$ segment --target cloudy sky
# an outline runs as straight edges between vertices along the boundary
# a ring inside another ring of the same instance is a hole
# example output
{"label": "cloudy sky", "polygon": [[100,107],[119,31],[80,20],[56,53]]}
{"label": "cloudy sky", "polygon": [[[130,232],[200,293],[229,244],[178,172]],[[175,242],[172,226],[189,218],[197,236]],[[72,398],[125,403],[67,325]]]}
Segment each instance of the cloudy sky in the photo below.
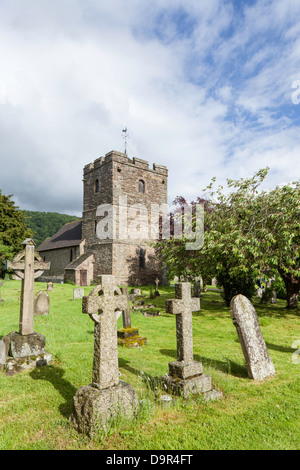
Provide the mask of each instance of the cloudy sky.
{"label": "cloudy sky", "polygon": [[22,209],[57,212],[80,215],[82,208],[82,169],[84,165],[112,150],[124,151],[123,128],[128,127],[128,155],[169,167],[169,201],[180,195],[192,199],[201,195],[213,176],[221,185],[229,178],[244,178],[267,166],[271,168],[264,187],[271,188],[300,178],[300,0],[292,0],[0,0],[0,187],[4,194],[13,194],[13,199]]}

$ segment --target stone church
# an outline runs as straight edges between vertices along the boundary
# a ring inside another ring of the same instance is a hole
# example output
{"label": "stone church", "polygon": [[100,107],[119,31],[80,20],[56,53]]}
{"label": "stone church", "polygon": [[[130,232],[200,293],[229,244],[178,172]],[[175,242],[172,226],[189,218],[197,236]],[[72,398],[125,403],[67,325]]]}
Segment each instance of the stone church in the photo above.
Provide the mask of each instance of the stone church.
{"label": "stone church", "polygon": [[38,280],[58,282],[70,280],[77,285],[89,285],[92,281],[96,282],[100,274],[113,274],[118,285],[140,285],[152,283],[157,276],[162,279],[160,263],[153,248],[149,243],[159,239],[162,218],[167,208],[167,186],[168,170],[164,165],[153,164],[153,168],[149,168],[149,162],[136,158],[130,159],[126,153],[113,151],[85,166],[83,170],[83,211],[81,220],[67,224],[54,235],[43,242],[37,249],[43,260],[51,262],[51,269]]}

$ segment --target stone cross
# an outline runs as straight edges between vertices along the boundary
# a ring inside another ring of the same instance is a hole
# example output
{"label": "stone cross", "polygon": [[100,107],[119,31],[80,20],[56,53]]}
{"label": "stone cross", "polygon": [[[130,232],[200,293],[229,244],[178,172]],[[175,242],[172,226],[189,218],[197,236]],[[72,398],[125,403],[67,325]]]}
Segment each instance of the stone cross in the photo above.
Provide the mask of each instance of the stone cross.
{"label": "stone cross", "polygon": [[192,312],[200,310],[200,298],[191,298],[191,286],[189,282],[175,284],[175,300],[166,300],[166,312],[171,313],[176,315],[176,326],[177,348],[177,360],[189,363],[193,361],[193,344],[192,321]]}
{"label": "stone cross", "polygon": [[118,385],[119,381],[118,358],[117,328],[116,311],[124,311],[127,307],[128,299],[126,295],[122,294],[120,290],[115,284],[114,276],[110,275],[99,276],[100,280],[100,284],[93,289],[88,296],[84,296],[82,302],[82,312],[88,314],[95,324],[94,343],[93,379],[93,385],[101,390]]}
{"label": "stone cross", "polygon": [[121,290],[122,294],[127,297],[127,303],[126,307],[123,311],[122,313],[123,319],[123,328],[131,327],[130,307],[130,306],[128,294],[128,288],[126,287],[122,287]]}
{"label": "stone cross", "polygon": [[12,261],[6,261],[6,269],[13,269],[15,274],[22,280],[21,301],[19,331],[20,335],[29,335],[34,333],[34,279],[40,276],[44,271],[50,269],[50,262],[43,262],[42,258],[35,252],[35,242],[31,239],[27,239],[21,244],[25,245],[25,250],[17,254]]}
{"label": "stone cross", "polygon": [[256,312],[251,302],[243,295],[239,294],[231,299],[230,309],[233,322],[236,327],[241,346],[245,359],[249,378],[256,380],[262,380],[270,376],[275,374],[275,369],[272,360],[269,355],[265,342],[260,329]]}

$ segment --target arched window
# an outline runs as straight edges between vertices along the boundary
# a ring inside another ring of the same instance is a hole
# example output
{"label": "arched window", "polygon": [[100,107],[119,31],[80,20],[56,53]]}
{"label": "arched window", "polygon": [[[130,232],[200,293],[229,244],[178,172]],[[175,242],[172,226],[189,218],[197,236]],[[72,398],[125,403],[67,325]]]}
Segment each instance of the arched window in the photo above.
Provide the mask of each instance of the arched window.
{"label": "arched window", "polygon": [[97,179],[96,178],[95,185],[95,193],[99,192],[100,188],[99,184],[99,180]]}
{"label": "arched window", "polygon": [[145,250],[141,248],[140,247],[139,256],[139,267],[141,268],[145,268]]}
{"label": "arched window", "polygon": [[74,261],[73,260],[73,251],[71,247],[70,252],[70,262]]}
{"label": "arched window", "polygon": [[140,193],[145,193],[145,182],[143,180],[139,180],[139,186],[138,184],[139,192]]}

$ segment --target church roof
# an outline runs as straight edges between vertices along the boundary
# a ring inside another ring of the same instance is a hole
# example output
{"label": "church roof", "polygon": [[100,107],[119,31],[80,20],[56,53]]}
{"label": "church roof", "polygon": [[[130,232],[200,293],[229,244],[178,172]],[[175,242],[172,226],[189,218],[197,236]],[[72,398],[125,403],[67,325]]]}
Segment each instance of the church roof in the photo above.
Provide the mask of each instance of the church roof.
{"label": "church roof", "polygon": [[78,246],[82,240],[82,220],[77,221],[65,224],[58,232],[51,237],[47,238],[37,249],[38,252],[70,247]]}
{"label": "church roof", "polygon": [[79,267],[90,258],[93,263],[95,260],[94,255],[90,253],[84,253],[68,264],[65,268],[66,269],[70,269],[75,270]]}

